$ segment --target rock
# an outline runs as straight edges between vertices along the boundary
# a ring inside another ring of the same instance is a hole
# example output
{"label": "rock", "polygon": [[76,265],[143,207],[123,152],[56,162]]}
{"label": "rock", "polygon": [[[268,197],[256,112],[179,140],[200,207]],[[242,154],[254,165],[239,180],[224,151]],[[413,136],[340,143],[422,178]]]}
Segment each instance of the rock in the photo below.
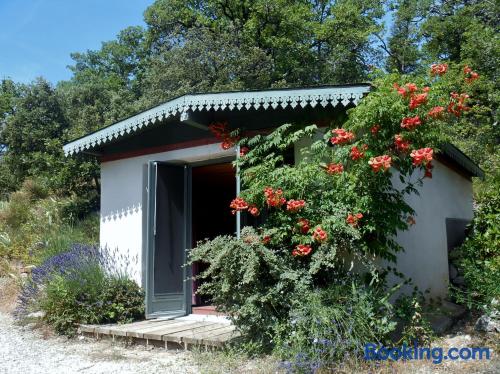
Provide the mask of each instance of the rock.
{"label": "rock", "polygon": [[28,314],[27,317],[30,318],[43,318],[45,316],[45,312],[41,311],[36,311],[38,312],[33,312]]}
{"label": "rock", "polygon": [[494,332],[500,332],[500,321],[491,317],[487,315],[482,315],[477,321],[475,325],[475,330],[477,331],[489,333]]}
{"label": "rock", "polygon": [[22,267],[20,270],[21,273],[29,273],[27,274],[31,273],[33,268],[35,268],[35,266],[33,265],[27,265],[29,266]]}
{"label": "rock", "polygon": [[458,276],[452,280],[453,283],[458,286],[462,286],[465,285],[465,280],[463,276]]}
{"label": "rock", "polygon": [[449,264],[449,277],[451,280],[455,279],[458,275],[458,271],[456,267],[452,264]]}
{"label": "rock", "polygon": [[450,317],[443,315],[436,315],[438,316],[431,317],[429,321],[430,324],[435,333],[440,334],[444,333],[447,330],[453,325],[453,321]]}
{"label": "rock", "polygon": [[441,307],[445,312],[447,314],[454,319],[458,319],[462,317],[466,312],[466,308],[460,305],[458,305],[449,301],[445,300],[443,300],[441,304]]}

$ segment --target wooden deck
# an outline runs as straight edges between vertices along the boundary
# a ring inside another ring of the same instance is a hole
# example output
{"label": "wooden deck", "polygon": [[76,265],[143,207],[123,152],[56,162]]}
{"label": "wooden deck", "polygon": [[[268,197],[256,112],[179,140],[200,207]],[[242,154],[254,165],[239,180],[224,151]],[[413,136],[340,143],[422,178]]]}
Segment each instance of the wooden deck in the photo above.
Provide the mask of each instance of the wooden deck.
{"label": "wooden deck", "polygon": [[182,347],[187,350],[190,346],[203,346],[220,347],[239,335],[234,326],[227,322],[222,322],[215,319],[191,319],[184,317],[170,320],[159,319],[149,320],[119,325],[80,325],[79,330],[82,334],[92,335],[98,338],[105,336],[116,338],[129,338],[137,342],[143,342],[147,345],[163,345],[167,348],[177,348]]}

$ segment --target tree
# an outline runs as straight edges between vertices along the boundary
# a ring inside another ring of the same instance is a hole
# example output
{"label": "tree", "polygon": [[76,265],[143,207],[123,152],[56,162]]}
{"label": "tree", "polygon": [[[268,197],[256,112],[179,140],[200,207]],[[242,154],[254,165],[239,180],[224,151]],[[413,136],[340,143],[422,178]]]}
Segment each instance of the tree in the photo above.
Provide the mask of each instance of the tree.
{"label": "tree", "polygon": [[379,21],[383,14],[382,2],[362,0],[320,1],[271,1],[266,0],[250,1],[193,1],[159,0],[145,11],[145,20],[148,26],[146,40],[152,52],[147,82],[154,83],[163,82],[159,89],[164,92],[183,92],[193,86],[208,90],[228,87],[239,88],[257,88],[325,83],[345,83],[365,80],[376,53],[370,42],[374,32],[380,31]]}
{"label": "tree", "polygon": [[498,108],[500,101],[498,77],[499,76],[500,44],[498,40],[498,16],[500,9],[498,2],[475,0],[452,0],[450,1],[433,1],[428,9],[429,15],[422,25],[422,33],[425,39],[423,49],[429,60],[433,61],[442,58],[455,62],[466,64],[479,74],[481,83],[475,85],[473,92],[474,99],[479,105],[467,118],[462,120],[455,128],[454,142],[467,154],[482,166],[486,172],[486,182],[476,185],[476,191],[487,190],[491,188],[495,191],[500,183],[499,178],[500,159],[498,150],[500,137]]}
{"label": "tree", "polygon": [[383,39],[379,37],[382,47],[387,54],[386,68],[390,71],[396,71],[403,74],[407,74],[418,70],[422,56],[420,48],[421,40],[420,27],[421,23],[425,18],[423,9],[424,1],[420,0],[416,1],[406,0],[398,0],[389,8],[394,12],[393,23],[387,45]]}

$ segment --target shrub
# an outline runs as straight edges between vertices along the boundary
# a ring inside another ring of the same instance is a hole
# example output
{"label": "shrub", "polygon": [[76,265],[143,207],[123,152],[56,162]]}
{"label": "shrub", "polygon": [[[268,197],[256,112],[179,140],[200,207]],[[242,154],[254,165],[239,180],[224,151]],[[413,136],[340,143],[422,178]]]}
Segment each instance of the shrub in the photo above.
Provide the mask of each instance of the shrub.
{"label": "shrub", "polygon": [[47,189],[42,183],[27,179],[21,189],[11,194],[9,201],[0,205],[0,255],[7,258],[31,262],[40,263],[47,258],[56,253],[66,251],[71,244],[76,242],[91,244],[96,243],[98,222],[95,215],[87,216],[78,221],[72,216],[66,216],[65,208],[71,204],[72,198],[60,198],[49,195]]}
{"label": "shrub", "polygon": [[384,290],[379,287],[368,287],[362,284],[355,278],[347,276],[337,282],[294,299],[288,319],[279,325],[276,341],[276,346],[274,352],[283,360],[281,366],[291,372],[314,372],[318,369],[326,369],[337,362],[346,358],[351,355],[356,357],[361,354],[366,343],[378,343],[383,342],[388,338],[388,334],[393,331],[395,324],[392,320],[392,308],[388,300],[390,295]]}
{"label": "shrub", "polygon": [[256,346],[263,350],[270,349],[276,324],[288,316],[290,295],[295,293],[310,282],[310,277],[304,272],[297,272],[290,268],[282,257],[262,244],[255,230],[246,226],[242,231],[243,241],[230,236],[220,236],[212,240],[201,242],[191,253],[190,261],[209,261],[209,267],[198,276],[203,281],[198,289],[198,293],[210,296],[217,309],[229,316],[233,322],[243,333],[246,340],[254,342]]}
{"label": "shrub", "polygon": [[45,312],[45,319],[58,332],[70,335],[74,334],[78,325],[82,323],[102,323],[129,322],[142,317],[144,313],[144,294],[138,285],[119,270],[113,271],[114,267],[110,256],[96,247],[80,245],[74,245],[69,251],[57,254],[32,270],[32,279],[23,286],[19,299],[19,304],[15,314],[17,318],[22,318],[35,309],[40,309]]}
{"label": "shrub", "polygon": [[104,316],[100,321],[100,323],[104,322],[109,323],[115,322],[122,323],[126,323],[143,318],[145,313],[144,300],[145,294],[135,281],[124,277],[113,276],[109,278],[102,293],[101,298],[105,306],[104,311]]}
{"label": "shrub", "polygon": [[416,342],[421,346],[428,346],[434,338],[434,333],[430,324],[424,315],[422,305],[425,301],[423,295],[418,296],[414,293],[412,296],[404,295],[400,296],[397,300],[394,307],[394,314],[402,326],[401,336],[398,343],[405,343],[408,345],[412,345]]}
{"label": "shrub", "polygon": [[[401,76],[396,74],[386,75],[373,82],[374,89],[354,108],[350,109],[344,123],[330,123],[322,139],[316,140],[320,131],[315,124],[296,123],[282,125],[270,133],[245,138],[244,129],[240,129],[242,138],[219,123],[210,127],[214,134],[224,140],[223,147],[237,141],[242,151],[236,162],[241,179],[242,189],[229,205],[233,212],[240,214],[243,222],[259,224],[259,230],[245,229],[240,239],[221,237],[201,243],[192,252],[192,261],[207,261],[210,267],[199,276],[204,280],[199,292],[208,294],[222,312],[228,313],[243,334],[255,347],[270,348],[277,328],[287,321],[291,310],[290,299],[307,300],[310,294],[337,284],[347,276],[357,277],[356,286],[360,287],[365,276],[372,284],[381,283],[389,267],[380,270],[376,260],[396,261],[397,252],[403,249],[395,239],[398,232],[406,230],[415,222],[408,196],[419,192],[417,188],[432,177],[433,161],[443,143],[450,141],[450,128],[475,109],[469,96],[474,86],[468,79],[461,66],[442,65],[439,75],[431,73],[428,77]],[[299,142],[310,140],[311,145],[302,150],[304,157],[293,164],[287,163],[287,152]],[[367,302],[365,310],[377,310],[376,303]],[[345,270],[351,264],[358,270],[358,276]],[[367,330],[380,339],[382,332],[375,329]],[[307,332],[310,327],[306,321],[302,331]]]}
{"label": "shrub", "polygon": [[464,277],[465,283],[465,289],[454,288],[454,294],[458,302],[465,304],[468,308],[480,309],[484,310],[489,308],[493,299],[500,299],[500,197],[496,191],[485,195],[482,199],[472,224],[472,230],[470,235],[459,249],[460,257],[458,261],[460,270]]}

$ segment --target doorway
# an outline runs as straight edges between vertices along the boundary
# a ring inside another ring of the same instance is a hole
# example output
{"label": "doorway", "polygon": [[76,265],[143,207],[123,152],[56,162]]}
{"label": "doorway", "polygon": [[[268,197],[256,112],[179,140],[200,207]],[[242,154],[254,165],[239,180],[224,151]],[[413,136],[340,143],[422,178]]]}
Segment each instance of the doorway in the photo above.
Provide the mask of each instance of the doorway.
{"label": "doorway", "polygon": [[233,235],[236,229],[236,220],[229,207],[236,191],[236,174],[230,161],[207,165],[191,165],[184,163],[176,163],[151,161],[148,166],[147,201],[147,216],[146,267],[145,285],[146,293],[146,318],[181,316],[191,312],[201,314],[214,314],[215,312],[210,305],[210,298],[200,296],[195,293],[200,285],[199,281],[187,282],[188,276],[198,274],[206,268],[206,263],[195,263],[191,268],[185,267],[187,250],[195,247],[197,242],[204,239],[212,239],[219,235]]}
{"label": "doorway", "polygon": [[[220,163],[195,167],[192,168],[192,202],[191,207],[192,227],[191,231],[192,237],[192,248],[195,248],[197,242],[205,239],[212,239],[220,235],[234,235],[236,228],[236,220],[229,207],[230,203],[235,196],[236,188],[236,174],[231,162]],[[192,296],[191,300],[193,313],[208,314],[216,313],[211,306],[211,301],[209,297],[197,295],[196,291],[200,285],[200,281],[196,280],[192,284]],[[197,262],[192,265],[192,274],[196,275],[208,268],[206,263]]]}

